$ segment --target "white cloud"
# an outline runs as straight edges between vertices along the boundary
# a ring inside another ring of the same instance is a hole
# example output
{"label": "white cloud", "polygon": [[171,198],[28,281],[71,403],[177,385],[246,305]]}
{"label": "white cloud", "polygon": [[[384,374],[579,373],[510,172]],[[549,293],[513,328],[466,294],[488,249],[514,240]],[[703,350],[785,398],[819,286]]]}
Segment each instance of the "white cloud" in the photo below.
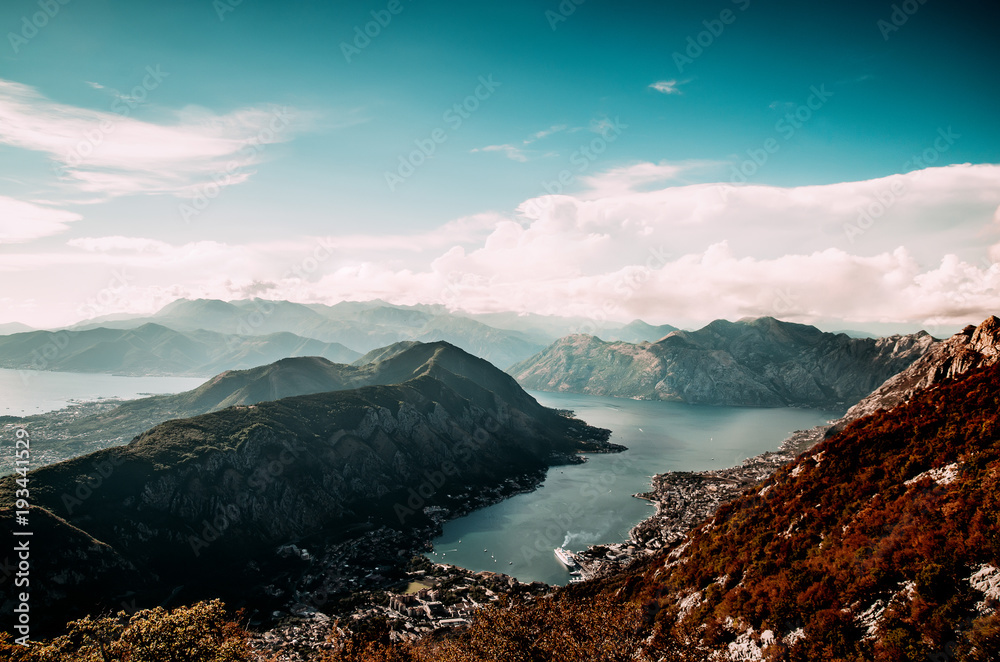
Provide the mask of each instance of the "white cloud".
{"label": "white cloud", "polygon": [[[261,107],[245,108],[220,116],[194,107],[171,112],[171,122],[159,124],[131,117],[136,105],[134,100],[119,97],[103,112],[53,102],[29,86],[0,79],[0,143],[46,154],[61,167],[64,182],[72,189],[96,196],[92,201],[125,195],[146,194],[193,195],[198,186],[214,181],[226,185],[241,183],[252,174],[252,167],[261,162],[267,144],[290,140],[296,129],[294,111],[290,109]],[[146,89],[151,96],[156,92],[151,81]]]}
{"label": "white cloud", "polygon": [[[462,218],[429,231],[408,235],[361,234],[319,238],[294,238],[259,244],[192,243],[177,245],[136,237],[95,237],[70,240],[68,252],[30,255],[7,255],[0,269],[43,269],[53,264],[70,273],[124,266],[136,274],[127,306],[149,306],[174,296],[237,297],[246,292],[302,301],[381,298],[398,303],[438,303],[479,312],[507,310],[694,325],[716,318],[768,315],[809,323],[831,320],[860,323],[966,324],[1000,311],[1000,267],[986,256],[991,245],[999,246],[1000,166],[984,165],[936,168],[867,181],[800,187],[663,184],[681,177],[691,164],[643,163],[615,169],[587,178],[588,192],[579,196],[549,196],[526,203],[517,214],[488,213]],[[859,223],[889,191],[897,194],[860,234],[849,236],[845,228]],[[59,294],[86,300],[88,292],[71,289],[79,278],[61,279]],[[315,266],[302,275],[293,268],[315,259]]]}
{"label": "white cloud", "polygon": [[546,129],[537,132],[531,135],[528,139],[524,140],[524,144],[530,144],[536,141],[557,133],[567,130],[567,125],[563,124],[561,125],[554,125]]}
{"label": "white cloud", "polygon": [[655,82],[649,85],[649,88],[664,94],[682,94],[681,90],[677,87],[684,82],[674,79],[669,80],[663,80]]}
{"label": "white cloud", "polygon": [[509,144],[502,144],[500,145],[490,145],[485,147],[472,149],[471,153],[484,152],[499,152],[504,154],[508,159],[520,162],[526,162],[528,157],[524,150],[517,146]]}
{"label": "white cloud", "polygon": [[78,238],[68,241],[67,245],[90,252],[99,252],[103,253],[119,251],[126,252],[149,253],[165,253],[172,248],[168,243],[151,239],[119,236],[97,237],[90,237]]}
{"label": "white cloud", "polygon": [[25,242],[66,231],[69,223],[77,221],[82,218],[79,214],[33,203],[0,196],[0,245],[4,244]]}
{"label": "white cloud", "polygon": [[[527,162],[533,154],[538,154],[538,151],[527,150],[518,145],[507,143],[505,144],[491,145],[470,150],[471,153],[488,152],[499,152],[504,154],[508,159],[519,162]],[[581,129],[569,129],[567,125],[562,124],[560,125],[554,125],[548,128],[535,132],[521,142],[521,145],[530,145],[551,135],[565,131],[573,132]]]}
{"label": "white cloud", "polygon": [[612,169],[598,174],[579,178],[587,188],[579,197],[587,199],[616,197],[631,193],[637,189],[655,183],[663,184],[668,181],[676,181],[681,174],[706,167],[717,167],[719,164],[704,162],[672,163],[665,162],[657,163],[644,162]]}

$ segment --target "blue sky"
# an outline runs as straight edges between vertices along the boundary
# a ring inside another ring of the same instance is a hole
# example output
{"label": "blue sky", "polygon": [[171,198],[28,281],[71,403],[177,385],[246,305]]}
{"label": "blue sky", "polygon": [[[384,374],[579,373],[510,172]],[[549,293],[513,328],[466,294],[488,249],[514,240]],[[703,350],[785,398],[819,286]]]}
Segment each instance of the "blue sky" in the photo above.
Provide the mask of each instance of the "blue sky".
{"label": "blue sky", "polygon": [[[152,309],[176,296],[263,297],[327,301],[378,296],[403,303],[449,301],[469,310],[514,309],[548,313],[605,314],[605,299],[630,294],[607,315],[677,323],[770,312],[772,293],[799,284],[775,261],[833,251],[860,273],[829,266],[834,290],[902,278],[920,291],[907,306],[887,307],[877,300],[846,305],[847,294],[820,301],[809,288],[776,311],[795,319],[940,324],[995,310],[997,173],[988,165],[1000,162],[997,9],[984,2],[940,2],[881,3],[699,2],[558,2],[452,3],[416,0],[329,3],[208,0],[170,2],[54,0],[37,35],[26,25],[41,10],[38,1],[10,0],[0,10],[0,82],[0,277],[4,282],[2,318],[40,325],[68,323],[81,318],[81,302],[102,295],[102,312]],[[707,294],[695,287],[688,298],[663,296],[669,275],[687,255],[704,260],[715,245],[724,245],[734,263],[714,267],[718,306],[697,306]],[[818,200],[891,196],[892,177],[905,175],[907,192],[856,237],[845,227],[861,219],[855,208],[818,212],[795,201],[802,187],[824,187]],[[736,183],[742,189],[690,207],[678,202],[700,185]],[[629,269],[648,263],[643,236],[668,256],[634,288]],[[319,246],[331,246],[331,257],[304,279],[285,276]],[[763,294],[743,295],[741,260],[758,261]],[[568,173],[556,205],[525,212],[525,203],[551,191],[563,171]],[[375,32],[372,11],[384,18],[377,35],[345,55],[359,28]],[[420,162],[411,175],[388,185],[402,158]],[[126,286],[107,293],[116,269],[127,269]],[[948,301],[945,287],[964,291],[966,299]],[[499,268],[515,262],[523,280]],[[599,208],[603,226],[586,215]],[[434,149],[422,159],[417,142]],[[214,193],[202,210],[195,202]]]}

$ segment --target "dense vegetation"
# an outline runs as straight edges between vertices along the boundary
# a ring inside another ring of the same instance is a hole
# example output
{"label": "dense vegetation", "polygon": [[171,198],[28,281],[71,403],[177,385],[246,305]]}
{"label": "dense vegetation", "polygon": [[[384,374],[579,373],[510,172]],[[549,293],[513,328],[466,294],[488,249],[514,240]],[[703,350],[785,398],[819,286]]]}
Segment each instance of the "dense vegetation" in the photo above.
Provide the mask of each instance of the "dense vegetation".
{"label": "dense vegetation", "polygon": [[[678,622],[677,595],[701,590],[701,601],[679,622],[706,626],[703,640],[718,647],[729,643],[733,633],[720,625],[731,617],[744,626],[786,635],[801,627],[805,636],[792,646],[779,642],[770,648],[773,659],[926,660],[928,655],[960,654],[960,659],[986,659],[1000,648],[1000,622],[995,615],[980,615],[975,606],[984,597],[971,589],[967,579],[984,565],[1000,566],[1000,451],[997,416],[1000,394],[1000,369],[994,367],[927,391],[904,406],[860,420],[769,480],[764,488],[720,509],[715,518],[692,534],[690,547],[668,573],[656,566],[630,583],[631,595],[657,615],[657,623],[666,629]],[[857,618],[880,600],[881,617],[866,631]],[[953,481],[919,475],[954,464]]]}
{"label": "dense vegetation", "polygon": [[66,634],[49,641],[25,647],[12,643],[9,633],[0,633],[0,658],[12,662],[243,662],[251,660],[246,631],[228,617],[221,602],[214,600],[168,611],[161,608],[140,611],[130,616],[123,612],[114,617],[109,616],[93,619],[89,617],[69,623]]}

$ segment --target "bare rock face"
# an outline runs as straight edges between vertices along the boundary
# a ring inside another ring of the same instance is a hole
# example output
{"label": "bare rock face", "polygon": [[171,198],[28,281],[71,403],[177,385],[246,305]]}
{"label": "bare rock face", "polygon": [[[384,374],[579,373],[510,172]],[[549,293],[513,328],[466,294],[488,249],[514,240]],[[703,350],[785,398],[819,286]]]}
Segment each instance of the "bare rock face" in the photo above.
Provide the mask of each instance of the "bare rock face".
{"label": "bare rock face", "polygon": [[526,388],[541,390],[577,392],[596,395],[685,402],[697,404],[764,407],[793,405],[835,408],[857,402],[889,377],[905,369],[938,342],[925,332],[877,339],[855,339],[843,334],[825,333],[811,326],[781,322],[770,317],[734,322],[718,320],[695,332],[675,331],[655,343],[605,342],[592,336],[576,335],[561,339],[541,353],[507,370]]}
{"label": "bare rock face", "polygon": [[933,348],[900,373],[890,378],[869,395],[850,409],[834,430],[840,430],[846,423],[883,409],[890,409],[910,399],[916,392],[973,369],[992,365],[1000,361],[1000,319],[992,315],[978,326],[969,325],[959,333],[944,341],[935,344]]}

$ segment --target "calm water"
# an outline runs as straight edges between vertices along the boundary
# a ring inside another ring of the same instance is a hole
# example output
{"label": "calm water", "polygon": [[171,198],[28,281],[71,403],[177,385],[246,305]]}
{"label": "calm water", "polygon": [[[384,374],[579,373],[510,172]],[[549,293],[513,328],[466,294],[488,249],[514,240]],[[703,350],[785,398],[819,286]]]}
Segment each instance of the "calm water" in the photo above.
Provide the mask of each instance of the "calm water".
{"label": "calm water", "polygon": [[192,389],[205,382],[204,378],[168,377],[135,377],[100,374],[5,369],[0,369],[0,415],[26,416],[64,408],[74,401],[86,401],[113,397],[131,399],[153,394],[172,394]]}
{"label": "calm water", "polygon": [[725,468],[778,446],[791,432],[821,424],[843,413],[793,408],[761,409],[703,406],[597,397],[584,395],[531,392],[545,406],[572,410],[587,423],[613,430],[612,441],[629,447],[627,452],[611,455],[592,455],[586,464],[551,468],[542,487],[447,523],[429,558],[471,569],[503,572],[522,580],[564,585],[570,576],[554,557],[553,549],[562,545],[577,552],[592,544],[622,542],[633,526],[653,513],[652,505],[630,495],[649,490],[651,475],[672,470],[700,470]]}

